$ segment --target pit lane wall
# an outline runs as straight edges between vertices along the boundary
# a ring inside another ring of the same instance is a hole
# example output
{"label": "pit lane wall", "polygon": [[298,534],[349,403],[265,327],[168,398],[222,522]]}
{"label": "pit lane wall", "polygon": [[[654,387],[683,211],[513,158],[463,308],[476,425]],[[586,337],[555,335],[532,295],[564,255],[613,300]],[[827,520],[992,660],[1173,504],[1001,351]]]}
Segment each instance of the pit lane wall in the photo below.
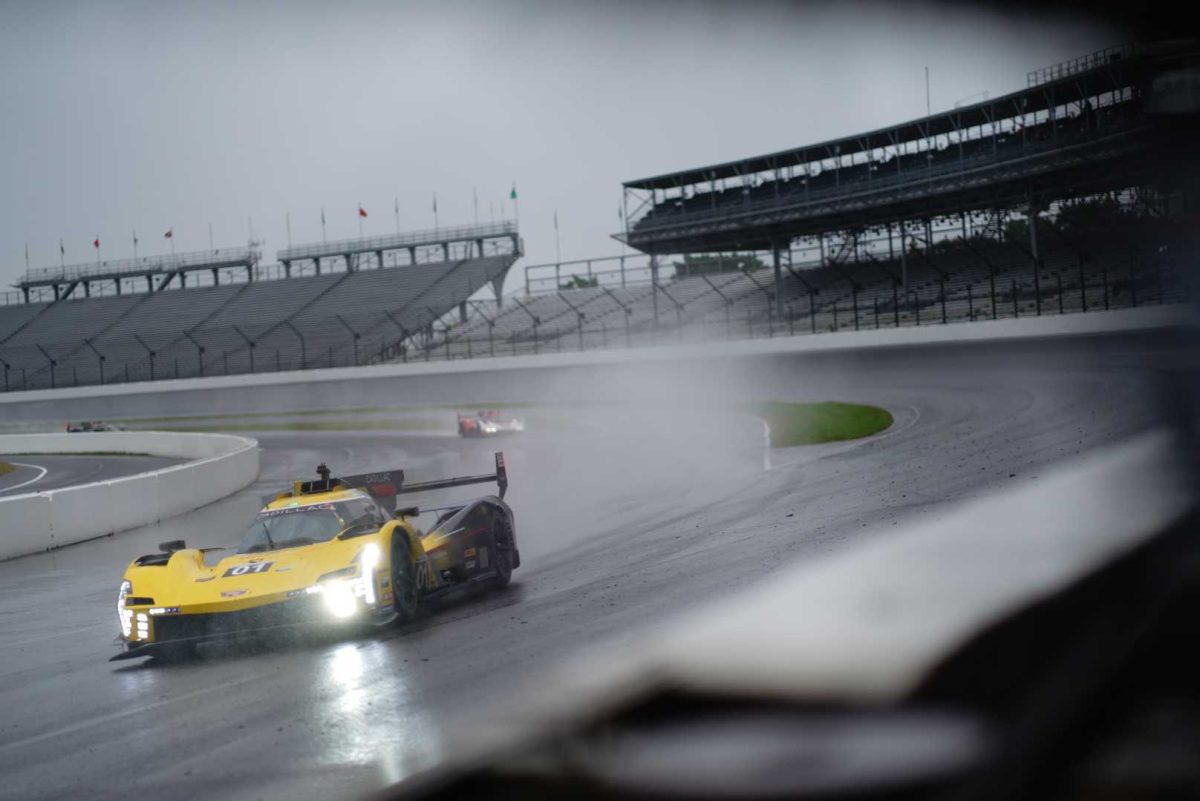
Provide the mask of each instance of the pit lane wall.
{"label": "pit lane wall", "polygon": [[24,434],[0,436],[0,454],[135,453],[189,460],[185,463],[141,474],[75,486],[0,498],[0,560],[40,552],[157,522],[195,509],[232,494],[256,480],[260,468],[257,440],[229,435],[158,432],[98,432],[82,434]]}

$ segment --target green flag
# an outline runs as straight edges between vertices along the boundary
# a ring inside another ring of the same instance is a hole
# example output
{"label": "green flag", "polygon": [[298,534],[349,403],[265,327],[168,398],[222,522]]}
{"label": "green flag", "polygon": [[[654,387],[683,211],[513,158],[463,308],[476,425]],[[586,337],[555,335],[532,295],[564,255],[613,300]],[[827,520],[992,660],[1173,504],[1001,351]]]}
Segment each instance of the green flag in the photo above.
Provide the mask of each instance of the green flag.
{"label": "green flag", "polygon": [[514,183],[510,192],[510,199],[517,200],[518,196],[516,188]]}

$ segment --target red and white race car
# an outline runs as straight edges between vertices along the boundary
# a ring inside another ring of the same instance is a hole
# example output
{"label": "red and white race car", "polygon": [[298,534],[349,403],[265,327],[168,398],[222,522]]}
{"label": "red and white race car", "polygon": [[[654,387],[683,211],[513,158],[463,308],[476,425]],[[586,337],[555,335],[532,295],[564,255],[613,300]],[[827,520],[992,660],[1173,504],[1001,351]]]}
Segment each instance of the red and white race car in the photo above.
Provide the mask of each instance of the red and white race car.
{"label": "red and white race car", "polygon": [[525,425],[523,420],[510,414],[496,410],[481,410],[475,413],[458,413],[457,419],[459,435],[465,437],[485,437],[508,433],[514,433],[524,431]]}

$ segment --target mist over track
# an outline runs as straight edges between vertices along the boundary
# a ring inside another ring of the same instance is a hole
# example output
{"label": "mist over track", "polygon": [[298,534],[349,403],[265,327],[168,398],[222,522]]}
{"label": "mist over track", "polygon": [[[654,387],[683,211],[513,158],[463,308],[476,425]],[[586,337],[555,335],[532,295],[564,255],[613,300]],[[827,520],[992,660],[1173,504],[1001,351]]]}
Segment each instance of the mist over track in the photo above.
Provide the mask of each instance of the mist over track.
{"label": "mist over track", "polygon": [[[1169,334],[1127,334],[1050,340],[908,347],[620,366],[510,371],[56,401],[7,408],[17,420],[300,411],[405,404],[474,407],[491,402],[520,402],[542,407],[556,425],[505,440],[466,441],[447,436],[382,432],[262,432],[263,469],[257,484],[223,501],[151,528],[0,565],[0,796],[23,799],[164,797],[217,798],[354,797],[417,770],[439,756],[448,738],[480,719],[493,720],[548,667],[599,640],[621,643],[644,623],[748,585],[791,559],[813,560],[963,499],[1018,482],[1036,481],[1043,466],[1144,430],[1162,418],[1163,377],[1178,355]],[[485,468],[492,449],[508,453],[523,564],[508,592],[479,600],[445,604],[411,627],[356,639],[274,648],[226,648],[187,665],[112,665],[104,661],[114,652],[116,584],[127,561],[163,540],[183,538],[193,545],[230,545],[263,497],[324,461],[340,471],[403,465],[414,477]],[[893,427],[870,440],[776,451],[772,470],[762,472],[753,421],[729,411],[743,401],[856,401],[883,406],[896,417]]]}

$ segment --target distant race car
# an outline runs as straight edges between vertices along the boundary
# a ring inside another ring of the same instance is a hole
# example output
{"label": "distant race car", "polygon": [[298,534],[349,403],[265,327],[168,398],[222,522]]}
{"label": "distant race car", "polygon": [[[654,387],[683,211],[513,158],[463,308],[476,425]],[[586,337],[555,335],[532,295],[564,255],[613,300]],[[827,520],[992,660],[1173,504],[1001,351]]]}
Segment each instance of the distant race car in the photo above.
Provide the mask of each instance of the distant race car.
{"label": "distant race car", "polygon": [[458,432],[461,437],[484,437],[507,433],[514,433],[524,431],[525,425],[523,420],[510,414],[495,410],[481,410],[473,414],[458,413]]}
{"label": "distant race car", "polygon": [[[503,499],[508,482],[503,453],[495,453],[495,473],[407,484],[402,470],[333,478],[324,463],[318,467],[319,480],[298,482],[266,504],[242,538],[236,553],[206,567],[204,554],[217,548],[188,549],[182,540],[162,543],[159,552],[135,558],[123,575],[117,600],[122,651],[110,661],[156,655],[172,658],[190,655],[199,642],[286,625],[337,627],[411,620],[427,597],[459,586],[504,587],[520,563],[512,511]],[[429,511],[437,514],[424,534],[412,521],[422,513],[417,507],[396,508],[396,496],[495,481],[500,493]]]}
{"label": "distant race car", "polygon": [[101,421],[86,421],[78,423],[72,423],[68,422],[66,425],[66,431],[71,433],[82,432],[102,432],[123,431],[127,429],[123,426],[118,424],[108,423]]}

